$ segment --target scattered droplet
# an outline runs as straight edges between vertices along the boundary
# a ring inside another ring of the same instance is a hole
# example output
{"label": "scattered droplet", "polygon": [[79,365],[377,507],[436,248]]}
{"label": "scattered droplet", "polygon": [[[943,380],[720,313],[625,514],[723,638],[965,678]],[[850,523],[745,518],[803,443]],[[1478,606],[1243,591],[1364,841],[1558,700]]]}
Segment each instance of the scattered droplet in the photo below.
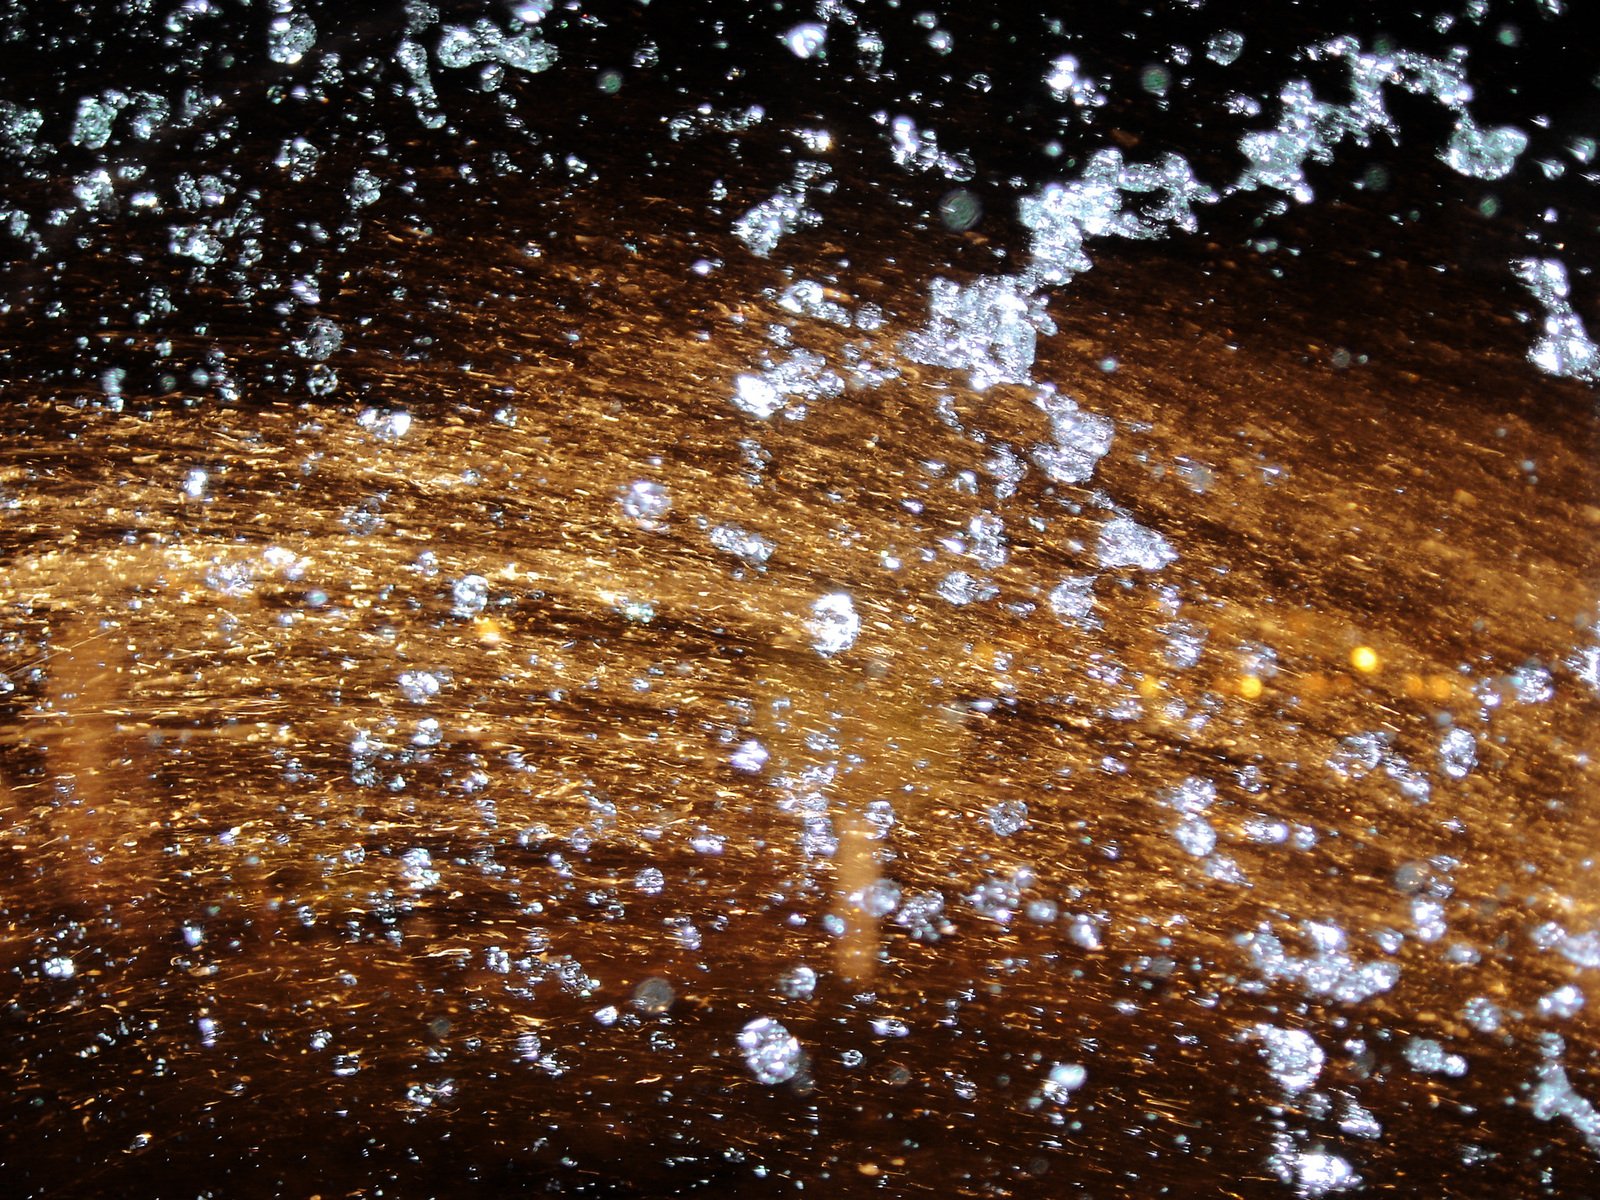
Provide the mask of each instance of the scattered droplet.
{"label": "scattered droplet", "polygon": [[799,1042],[781,1023],[771,1018],[761,1017],[748,1022],[739,1033],[737,1043],[748,1067],[760,1082],[771,1085],[785,1082],[794,1078],[803,1066],[804,1055]]}

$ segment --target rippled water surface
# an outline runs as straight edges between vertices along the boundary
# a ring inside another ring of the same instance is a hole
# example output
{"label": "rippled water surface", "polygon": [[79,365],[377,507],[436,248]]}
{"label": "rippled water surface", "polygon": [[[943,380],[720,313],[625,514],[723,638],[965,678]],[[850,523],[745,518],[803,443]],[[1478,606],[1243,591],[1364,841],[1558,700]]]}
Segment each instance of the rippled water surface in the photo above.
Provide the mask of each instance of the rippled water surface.
{"label": "rippled water surface", "polygon": [[1480,2],[1375,24],[1333,5],[1273,23],[1214,3],[1007,15],[834,0],[783,6],[404,3],[366,17],[292,0],[234,8],[190,3],[14,7],[0,22],[9,68],[0,89],[0,647],[1,1163],[17,1196],[1586,1196],[1600,1176],[1596,759],[1600,712],[1600,487],[1595,400],[1596,83],[1565,4]]}

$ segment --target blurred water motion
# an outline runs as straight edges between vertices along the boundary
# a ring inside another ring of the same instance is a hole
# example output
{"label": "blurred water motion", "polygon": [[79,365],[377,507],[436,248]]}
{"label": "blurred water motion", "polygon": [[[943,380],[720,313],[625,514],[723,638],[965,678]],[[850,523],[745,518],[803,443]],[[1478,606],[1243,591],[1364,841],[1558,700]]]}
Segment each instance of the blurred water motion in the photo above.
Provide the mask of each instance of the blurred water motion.
{"label": "blurred water motion", "polygon": [[[1452,181],[1521,169],[1508,140],[1471,142],[1441,57],[1398,58],[1389,102],[1445,105],[1438,155],[1401,153],[1374,135],[1322,177],[1314,144],[1299,148],[1324,204],[1263,202],[1217,165],[1231,135],[1201,132],[1153,178],[1124,72],[1164,133],[1169,88],[1210,97],[1166,43],[1064,42],[1027,69],[1075,133],[1059,166],[1002,183],[1044,118],[1020,108],[1023,132],[917,99],[947,56],[1008,88],[1005,38],[941,18],[832,5],[725,51],[766,81],[774,114],[751,116],[731,76],[705,106],[686,96],[696,38],[631,17],[589,26],[536,5],[338,33],[320,8],[279,4],[258,50],[266,93],[244,87],[125,148],[113,134],[161,89],[75,108],[77,83],[2,111],[17,178],[0,438],[0,777],[4,779],[5,1163],[18,1195],[1241,1195],[1585,1195],[1600,1155],[1596,1037],[1585,995],[1600,958],[1593,852],[1600,670],[1595,413],[1582,319],[1592,195],[1525,168],[1493,196],[1518,214],[1558,204],[1577,300],[1553,249]],[[1240,61],[1286,90],[1291,63],[1202,11],[1190,38],[1216,70]],[[52,223],[60,174],[92,152],[122,173]],[[75,114],[58,159],[22,144],[30,113]],[[184,32],[177,78],[211,78],[221,42]],[[785,89],[832,58],[857,98]],[[1101,180],[1068,197],[1033,179]]]}

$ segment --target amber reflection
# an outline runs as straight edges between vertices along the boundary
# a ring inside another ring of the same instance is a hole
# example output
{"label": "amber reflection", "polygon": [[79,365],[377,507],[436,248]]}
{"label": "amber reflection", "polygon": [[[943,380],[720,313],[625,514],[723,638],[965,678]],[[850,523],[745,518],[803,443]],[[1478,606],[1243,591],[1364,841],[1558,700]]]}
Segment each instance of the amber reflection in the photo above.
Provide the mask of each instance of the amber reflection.
{"label": "amber reflection", "polygon": [[[98,300],[137,260],[91,250],[59,324],[15,316],[42,365],[0,412],[0,776],[5,782],[6,1152],[28,1194],[672,1194],[1286,1196],[1336,1156],[1386,1194],[1583,1195],[1600,1138],[1578,1101],[1597,1092],[1593,1004],[1564,1008],[1592,976],[1597,699],[1576,658],[1596,640],[1594,400],[1581,386],[1535,375],[1502,297],[1430,269],[1482,233],[1457,212],[1378,263],[1327,254],[1296,280],[1218,240],[1108,255],[1061,297],[1033,373],[1117,425],[1113,447],[1084,484],[1053,483],[1029,458],[1050,430],[1034,390],[907,362],[901,346],[926,320],[928,278],[997,270],[995,241],[920,230],[839,150],[836,176],[870,197],[846,222],[795,235],[793,257],[833,303],[884,310],[872,332],[794,313],[775,299],[794,278],[701,217],[716,161],[579,202],[489,180],[474,208],[375,212],[361,239],[333,248],[323,313],[348,332],[331,393],[311,400],[269,321],[237,295],[197,291],[207,327],[153,330]],[[791,345],[882,370],[761,421],[734,406],[736,378]],[[55,362],[77,333],[161,365],[208,363],[232,390],[92,389]],[[1105,564],[1098,541],[1113,520],[1159,534],[1177,557],[1157,568]],[[807,620],[826,595],[848,595],[862,627],[849,647],[819,654]],[[756,1020],[777,1021],[801,1050],[765,1081],[739,1039]],[[1540,1105],[1557,1066],[1573,1090]]]}

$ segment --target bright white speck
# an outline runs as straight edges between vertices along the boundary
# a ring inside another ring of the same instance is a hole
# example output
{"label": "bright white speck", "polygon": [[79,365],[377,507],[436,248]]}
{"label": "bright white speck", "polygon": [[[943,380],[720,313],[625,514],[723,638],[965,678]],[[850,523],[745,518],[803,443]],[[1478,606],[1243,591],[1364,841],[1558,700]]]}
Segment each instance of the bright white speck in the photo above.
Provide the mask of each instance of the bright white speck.
{"label": "bright white speck", "polygon": [[191,499],[199,499],[203,497],[207,490],[209,478],[207,470],[201,468],[193,468],[187,472],[181,485],[183,493]]}
{"label": "bright white speck", "polygon": [[1058,1103],[1066,1102],[1072,1092],[1083,1086],[1087,1079],[1087,1069],[1080,1064],[1056,1063],[1052,1067],[1041,1089],[1041,1094],[1045,1099]]}
{"label": "bright white speck", "polygon": [[701,829],[690,840],[690,846],[699,854],[707,856],[718,856],[722,854],[725,846],[725,840],[721,835],[709,830]]}
{"label": "bright white speck", "polygon": [[779,1021],[764,1017],[749,1021],[738,1034],[737,1043],[748,1067],[760,1082],[770,1085],[786,1082],[799,1074],[805,1056],[798,1041]]}
{"label": "bright white speck", "polygon": [[843,593],[833,593],[815,600],[811,608],[812,615],[806,624],[814,649],[823,656],[830,656],[848,649],[854,644],[860,632],[861,622],[850,597]]}
{"label": "bright white speck", "polygon": [[72,959],[66,956],[55,956],[44,961],[42,968],[44,974],[48,977],[54,979],[68,979],[73,977],[75,973],[75,965]]}
{"label": "bright white speck", "polygon": [[752,739],[741,744],[730,757],[730,765],[736,770],[747,773],[759,773],[768,761],[769,753],[760,741]]}

